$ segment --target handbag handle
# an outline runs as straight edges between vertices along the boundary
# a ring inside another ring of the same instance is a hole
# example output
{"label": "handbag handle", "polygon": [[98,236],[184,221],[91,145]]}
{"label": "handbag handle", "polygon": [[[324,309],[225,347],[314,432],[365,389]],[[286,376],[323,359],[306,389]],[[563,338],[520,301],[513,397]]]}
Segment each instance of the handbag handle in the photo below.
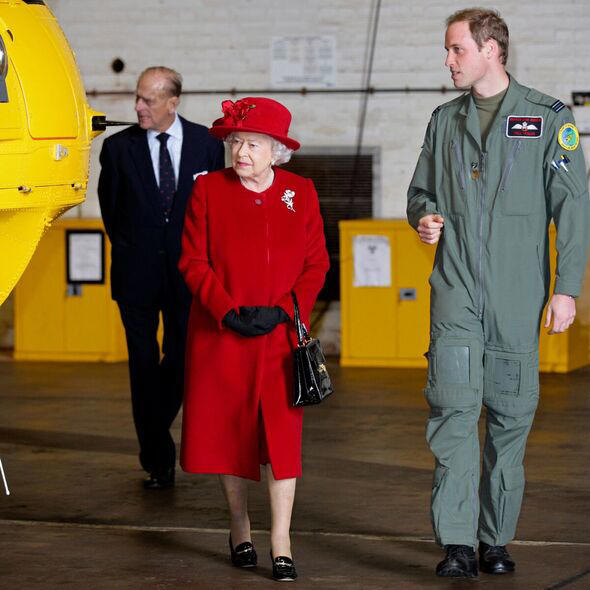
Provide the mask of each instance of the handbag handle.
{"label": "handbag handle", "polygon": [[296,295],[293,290],[291,293],[294,305],[294,318],[297,335],[298,342],[299,346],[301,346],[310,339],[309,333],[307,331],[300,317],[300,313],[297,299]]}

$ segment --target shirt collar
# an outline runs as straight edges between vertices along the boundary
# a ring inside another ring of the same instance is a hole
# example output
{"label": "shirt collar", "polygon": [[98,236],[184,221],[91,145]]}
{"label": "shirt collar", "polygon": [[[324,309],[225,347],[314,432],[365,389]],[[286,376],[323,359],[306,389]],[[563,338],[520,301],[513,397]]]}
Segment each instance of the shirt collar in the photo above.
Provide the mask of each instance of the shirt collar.
{"label": "shirt collar", "polygon": [[[182,141],[183,137],[183,128],[178,113],[175,113],[175,118],[173,122],[169,128],[164,132],[173,137],[181,141]],[[155,139],[161,133],[158,130],[148,129],[148,138]]]}

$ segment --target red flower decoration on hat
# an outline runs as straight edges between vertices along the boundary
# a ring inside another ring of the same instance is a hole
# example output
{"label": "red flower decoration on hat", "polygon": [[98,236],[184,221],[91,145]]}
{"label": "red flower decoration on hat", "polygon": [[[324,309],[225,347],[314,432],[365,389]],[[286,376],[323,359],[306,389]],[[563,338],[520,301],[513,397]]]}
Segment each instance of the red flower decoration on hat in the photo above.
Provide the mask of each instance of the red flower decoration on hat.
{"label": "red flower decoration on hat", "polygon": [[224,125],[230,123],[236,126],[241,127],[248,114],[251,109],[257,106],[249,103],[242,99],[235,102],[228,100],[222,101],[222,110],[225,118]]}

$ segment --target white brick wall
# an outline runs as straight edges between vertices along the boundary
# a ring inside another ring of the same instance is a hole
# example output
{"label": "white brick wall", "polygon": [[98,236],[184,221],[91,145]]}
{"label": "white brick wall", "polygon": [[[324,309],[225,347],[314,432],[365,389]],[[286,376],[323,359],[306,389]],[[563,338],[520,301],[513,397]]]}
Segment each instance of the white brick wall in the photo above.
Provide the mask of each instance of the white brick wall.
{"label": "white brick wall", "polygon": [[[162,64],[177,68],[184,76],[186,89],[270,88],[270,37],[286,35],[334,35],[337,39],[338,87],[359,87],[361,80],[372,0],[142,0],[48,0],[76,53],[87,90],[134,89],[137,74],[149,65]],[[572,90],[590,90],[590,0],[505,0],[450,3],[442,0],[383,0],[372,84],[376,87],[430,87],[451,86],[444,64],[444,20],[452,11],[475,4],[499,9],[511,31],[509,70],[519,81],[570,103]],[[364,145],[381,147],[381,215],[388,217],[405,217],[405,194],[432,109],[456,94],[377,94],[370,97]],[[290,108],[294,117],[292,132],[306,146],[354,146],[361,95],[277,95]],[[187,118],[207,124],[220,115],[220,101],[229,95],[185,96],[180,110]],[[91,105],[114,119],[134,120],[133,96],[89,98]],[[91,181],[87,202],[72,214],[90,217],[99,216],[96,192],[100,139],[94,143]],[[590,108],[579,108],[575,112],[582,127],[590,127]],[[120,76],[111,72],[110,63],[119,56],[127,66]]]}

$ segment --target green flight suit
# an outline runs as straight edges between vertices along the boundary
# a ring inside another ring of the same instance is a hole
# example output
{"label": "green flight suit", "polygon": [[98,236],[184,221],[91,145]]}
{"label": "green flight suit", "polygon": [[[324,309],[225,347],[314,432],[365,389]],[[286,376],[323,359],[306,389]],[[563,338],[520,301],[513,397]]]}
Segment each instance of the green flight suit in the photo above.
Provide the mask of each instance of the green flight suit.
{"label": "green flight suit", "polygon": [[[523,86],[512,79],[482,150],[478,113],[470,92],[442,105],[434,110],[408,194],[407,218],[414,228],[426,214],[438,213],[446,219],[431,276],[431,320],[428,381],[424,392],[431,409],[427,427],[427,439],[436,460],[432,496],[432,521],[437,540],[441,545],[460,544],[476,547],[478,539],[491,545],[506,545],[514,536],[524,489],[523,455],[539,397],[538,364],[538,338],[542,311],[548,299],[550,284],[548,225],[553,218],[557,229],[558,266],[555,293],[577,296],[581,288],[590,231],[590,206],[582,148],[564,149],[557,139],[563,124],[574,122],[571,112],[560,101]],[[487,409],[486,432],[481,479],[477,424],[483,403]],[[569,131],[572,146],[576,134]]]}

